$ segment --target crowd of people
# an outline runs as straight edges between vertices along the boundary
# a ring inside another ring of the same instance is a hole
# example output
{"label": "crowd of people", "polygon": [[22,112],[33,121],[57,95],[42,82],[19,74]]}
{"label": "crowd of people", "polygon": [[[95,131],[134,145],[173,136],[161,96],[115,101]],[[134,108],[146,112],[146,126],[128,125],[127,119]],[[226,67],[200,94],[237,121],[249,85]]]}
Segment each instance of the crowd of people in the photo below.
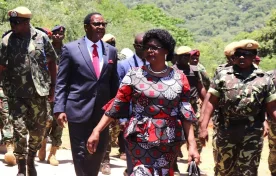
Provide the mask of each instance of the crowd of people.
{"label": "crowd of people", "polygon": [[167,176],[180,175],[176,158],[182,155],[181,146],[186,142],[188,153],[188,163],[194,161],[198,166],[200,162],[200,154],[208,138],[208,125],[211,117],[214,125],[213,141],[214,171],[216,176],[257,176],[264,136],[268,135],[270,152],[268,162],[272,176],[276,176],[276,70],[265,72],[258,67],[261,58],[257,56],[259,45],[256,41],[247,39],[230,43],[225,48],[226,63],[218,67],[213,78],[209,78],[205,68],[199,61],[200,51],[187,46],[179,46],[169,32],[164,29],[154,29],[135,35],[133,47],[134,52],[127,48],[117,53],[115,36],[104,33],[108,23],[100,13],[96,12],[88,14],[83,21],[85,36],[77,40],[63,44],[66,28],[62,25],[53,26],[53,29],[33,27],[30,22],[32,14],[28,8],[20,6],[8,12],[11,30],[3,34],[0,49],[0,74],[1,78],[0,101],[0,110],[2,140],[6,146],[5,162],[9,165],[18,165],[18,176],[37,176],[34,159],[37,155],[40,161],[46,160],[46,143],[51,141],[51,147],[47,162],[55,167],[60,164],[55,154],[62,142],[61,140],[63,128],[68,124],[69,134],[74,167],[77,176],[97,176],[100,170],[105,175],[111,174],[110,159],[111,146],[119,144],[120,158],[126,160],[127,167],[123,174],[133,176]]}

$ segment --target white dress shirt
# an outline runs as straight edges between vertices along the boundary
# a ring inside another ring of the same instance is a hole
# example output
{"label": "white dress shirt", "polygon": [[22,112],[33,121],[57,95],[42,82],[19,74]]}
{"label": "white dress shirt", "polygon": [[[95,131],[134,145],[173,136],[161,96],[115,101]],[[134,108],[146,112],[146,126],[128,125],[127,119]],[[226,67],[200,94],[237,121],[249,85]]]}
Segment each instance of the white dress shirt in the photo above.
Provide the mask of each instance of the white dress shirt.
{"label": "white dress shirt", "polygon": [[94,49],[93,46],[93,44],[96,44],[97,46],[97,50],[99,58],[100,68],[100,72],[101,72],[103,64],[103,50],[102,45],[100,39],[98,42],[94,43],[85,36],[85,40],[89,55],[90,55],[90,58],[92,62],[91,65],[93,62],[92,53]]}

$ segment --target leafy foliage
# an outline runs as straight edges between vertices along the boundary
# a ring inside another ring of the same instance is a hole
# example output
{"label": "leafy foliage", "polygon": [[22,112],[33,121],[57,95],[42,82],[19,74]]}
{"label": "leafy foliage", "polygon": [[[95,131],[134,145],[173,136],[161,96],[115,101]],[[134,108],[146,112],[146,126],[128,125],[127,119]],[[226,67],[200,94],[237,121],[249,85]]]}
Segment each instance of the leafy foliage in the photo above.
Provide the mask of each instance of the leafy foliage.
{"label": "leafy foliage", "polygon": [[159,7],[163,9],[166,13],[185,20],[185,27],[191,31],[195,37],[196,41],[205,41],[215,36],[220,37],[225,41],[231,41],[236,34],[243,31],[247,32],[251,32],[257,29],[264,27],[265,23],[264,19],[268,19],[271,9],[276,8],[276,0],[262,0],[258,1],[246,0],[207,0],[153,0],[120,0],[129,6],[127,7],[134,7],[139,4],[154,4]]}

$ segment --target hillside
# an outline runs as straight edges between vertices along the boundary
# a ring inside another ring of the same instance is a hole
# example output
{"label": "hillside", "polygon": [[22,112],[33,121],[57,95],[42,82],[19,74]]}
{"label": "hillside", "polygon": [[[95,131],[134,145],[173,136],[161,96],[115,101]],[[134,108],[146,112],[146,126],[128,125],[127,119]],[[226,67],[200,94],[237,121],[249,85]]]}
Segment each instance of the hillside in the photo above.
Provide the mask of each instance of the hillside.
{"label": "hillside", "polygon": [[251,32],[257,29],[264,27],[266,21],[269,17],[270,13],[272,9],[276,8],[276,0],[120,0],[124,3],[131,8],[135,8],[136,5],[141,4],[154,4],[163,9],[167,13],[175,17],[185,20],[184,27],[192,31],[196,41],[205,41],[213,37],[221,37],[225,41],[231,41],[235,35],[236,35],[240,32]]}

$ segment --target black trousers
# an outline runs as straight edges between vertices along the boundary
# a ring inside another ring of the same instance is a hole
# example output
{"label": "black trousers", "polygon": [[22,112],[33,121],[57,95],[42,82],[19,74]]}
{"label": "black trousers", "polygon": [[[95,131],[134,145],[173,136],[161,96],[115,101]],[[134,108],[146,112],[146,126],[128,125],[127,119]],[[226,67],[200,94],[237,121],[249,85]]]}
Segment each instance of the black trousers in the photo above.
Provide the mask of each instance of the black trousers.
{"label": "black trousers", "polygon": [[96,126],[98,122],[94,122],[88,121],[89,122],[81,123],[72,123],[70,122],[68,123],[69,129],[70,140],[71,144],[71,148],[75,170],[77,176],[97,176],[100,168],[101,162],[105,152],[107,146],[109,133],[108,132],[108,128],[107,128],[100,134],[100,138],[96,153],[92,154],[92,155],[88,152],[86,147],[87,141],[93,130]]}

